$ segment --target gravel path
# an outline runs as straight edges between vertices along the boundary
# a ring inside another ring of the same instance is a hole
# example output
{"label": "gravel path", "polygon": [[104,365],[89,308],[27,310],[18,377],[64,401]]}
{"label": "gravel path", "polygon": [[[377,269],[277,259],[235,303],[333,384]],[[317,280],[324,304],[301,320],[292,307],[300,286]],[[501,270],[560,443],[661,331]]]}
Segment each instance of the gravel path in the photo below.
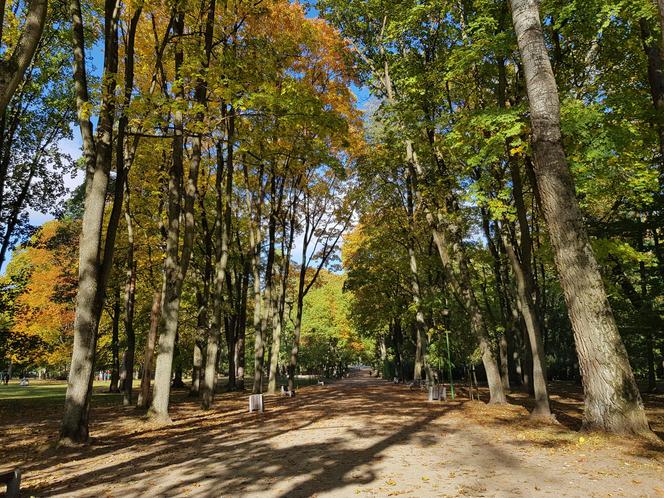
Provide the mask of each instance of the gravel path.
{"label": "gravel path", "polygon": [[201,412],[194,403],[177,404],[173,412],[174,424],[155,428],[137,420],[135,412],[125,411],[113,417],[98,413],[102,420],[92,428],[96,439],[91,447],[78,450],[44,450],[42,454],[34,454],[24,466],[27,496],[107,497],[170,496],[213,497],[221,496],[256,497],[438,496],[664,496],[664,453],[657,446],[596,436],[581,436],[560,426],[539,426],[529,420],[523,407],[491,407],[478,402],[427,403],[425,393],[373,379],[363,373],[330,385],[303,388],[295,398],[266,397],[266,411],[262,414],[247,414],[246,395],[228,394],[219,397],[215,411]]}

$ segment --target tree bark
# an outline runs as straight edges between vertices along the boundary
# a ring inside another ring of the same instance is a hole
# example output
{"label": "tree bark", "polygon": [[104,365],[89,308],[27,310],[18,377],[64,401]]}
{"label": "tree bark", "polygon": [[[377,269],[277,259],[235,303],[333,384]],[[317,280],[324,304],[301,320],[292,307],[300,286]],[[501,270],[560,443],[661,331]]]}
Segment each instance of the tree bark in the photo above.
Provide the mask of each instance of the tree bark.
{"label": "tree bark", "polygon": [[[216,387],[217,369],[217,363],[216,359],[218,355],[222,324],[223,295],[229,254],[229,241],[231,229],[231,202],[233,183],[234,166],[233,161],[233,140],[234,134],[233,117],[229,121],[227,133],[228,139],[227,144],[228,148],[224,183],[223,150],[221,144],[217,144],[217,176],[216,182],[217,196],[217,209],[221,217],[217,225],[217,243],[219,248],[215,265],[214,308],[214,319],[212,329],[207,342],[205,371],[201,394],[201,400],[203,409],[209,409],[213,401]],[[229,357],[233,352],[229,348]]]}
{"label": "tree bark", "polygon": [[32,60],[40,41],[47,16],[47,0],[31,0],[28,5],[27,17],[13,53],[9,59],[0,61],[0,115],[4,114],[7,107],[16,90],[23,79],[26,71]]}
{"label": "tree bark", "polygon": [[124,325],[126,337],[126,347],[124,357],[124,378],[122,379],[123,405],[128,406],[132,404],[134,362],[135,354],[135,332],[133,327],[135,306],[135,297],[137,273],[137,266],[134,256],[134,244],[133,225],[129,197],[129,187],[126,183],[125,208],[125,217],[127,228],[128,245],[127,256],[127,280],[125,290],[125,310]]}
{"label": "tree bark", "polygon": [[161,313],[161,305],[163,293],[163,288],[153,293],[153,300],[150,317],[150,326],[145,347],[140,390],[137,402],[137,408],[146,408],[150,403],[150,388],[152,376],[152,363],[158,332]]}
{"label": "tree bark", "polygon": [[112,360],[111,377],[108,392],[112,393],[116,393],[120,391],[118,385],[120,374],[119,343],[119,327],[121,310],[120,312],[120,292],[118,287],[115,291],[112,316],[112,338],[111,342]]}
{"label": "tree bark", "polygon": [[395,318],[393,328],[393,341],[395,352],[395,359],[396,367],[400,381],[405,381],[405,373],[404,369],[402,353],[403,347],[403,336],[401,326],[401,322],[400,318]]}
{"label": "tree bark", "polygon": [[503,278],[503,262],[499,249],[492,236],[489,215],[486,209],[482,207],[482,222],[483,230],[493,262],[494,284],[496,294],[499,299],[500,311],[500,324],[503,330],[499,332],[498,343],[499,360],[500,373],[504,391],[509,391],[510,387],[509,371],[508,348],[507,332],[510,327],[511,320],[508,303],[509,299]]}
{"label": "tree bark", "polygon": [[[535,401],[535,408],[532,415],[547,418],[551,417],[548,394],[544,346],[542,341],[541,322],[537,315],[537,308],[535,299],[536,291],[531,263],[532,243],[525,204],[523,198],[523,189],[519,165],[514,161],[510,161],[513,195],[516,208],[519,227],[520,243],[516,242],[516,237],[512,237],[512,243],[504,237],[504,246],[516,280],[517,304],[525,325],[530,347],[532,362],[532,384]],[[516,250],[518,246],[518,255]]]}
{"label": "tree bark", "polygon": [[247,310],[248,288],[249,276],[250,270],[245,265],[242,278],[242,287],[239,308],[238,329],[236,338],[235,351],[236,359],[235,363],[237,368],[236,379],[237,389],[242,392],[245,388],[245,381],[244,377],[245,369],[245,341],[247,317]]}
{"label": "tree bark", "polygon": [[[268,244],[267,259],[265,273],[265,288],[263,294],[263,301],[261,318],[260,323],[260,335],[266,343],[268,335],[267,336],[268,326],[272,323],[275,312],[273,293],[273,274],[275,258],[276,214],[277,195],[276,178],[274,168],[272,168],[270,182],[271,186],[270,193],[270,210],[268,224]],[[263,376],[263,372],[261,372],[261,391],[262,393]],[[261,364],[264,365],[265,360],[262,358]]]}
{"label": "tree bark", "polygon": [[540,325],[536,315],[536,308],[533,299],[532,283],[526,269],[509,242],[505,240],[505,246],[515,277],[517,289],[517,304],[526,326],[532,358],[533,372],[532,382],[535,399],[535,408],[532,415],[542,417],[551,417],[546,379],[546,369]]}
{"label": "tree bark", "polygon": [[408,220],[407,246],[409,262],[411,290],[413,297],[413,303],[415,308],[416,318],[415,324],[416,328],[416,345],[414,371],[414,380],[422,380],[422,372],[426,367],[427,338],[426,331],[426,325],[422,308],[417,259],[415,252],[416,244],[415,233],[415,211],[413,185],[413,179],[410,174],[406,181],[406,208]]}
{"label": "tree bark", "polygon": [[277,310],[273,315],[273,320],[272,329],[273,331],[269,370],[268,389],[268,393],[274,394],[277,389],[277,379],[280,349],[281,347],[281,338],[284,313],[283,312],[287,279],[285,255],[282,250],[281,262],[276,264],[276,272],[279,277],[279,285],[277,294],[273,300],[273,307]]}
{"label": "tree bark", "polygon": [[[166,258],[164,264],[164,275],[165,285],[161,319],[163,328],[159,338],[159,345],[155,371],[154,393],[150,410],[150,416],[153,420],[169,422],[168,408],[178,323],[181,290],[188,268],[192,251],[195,222],[194,215],[200,162],[192,161],[185,182],[183,165],[184,133],[183,114],[181,110],[175,110],[174,118],[173,156],[169,176],[168,199],[168,233],[166,245]],[[180,71],[184,61],[184,52],[182,38],[184,31],[184,13],[179,11],[174,26],[177,37],[175,53],[175,69],[176,79],[180,77]],[[184,222],[183,239],[181,251],[179,249],[180,220],[181,214]],[[185,101],[184,86],[179,86],[176,98],[180,101]],[[184,192],[184,210],[181,204]]]}
{"label": "tree bark", "polygon": [[[272,317],[272,340],[268,379],[268,393],[275,394],[277,387],[277,374],[281,344],[281,338],[284,312],[285,294],[287,285],[290,251],[293,242],[294,232],[291,225],[290,238],[286,236],[285,221],[282,236],[282,248],[281,255],[277,259],[275,252],[277,215],[281,212],[284,194],[284,184],[283,181],[277,190],[275,182],[273,189],[273,196],[272,203],[276,205],[271,214],[271,248],[273,263],[277,277],[277,292],[271,291],[272,297],[270,306]],[[278,198],[273,197],[277,194]]]}
{"label": "tree bark", "polygon": [[[261,211],[263,199],[263,167],[261,163],[257,177],[259,182],[256,195],[246,195],[247,209],[250,217],[249,236],[249,244],[250,260],[253,284],[254,313],[253,317],[254,339],[254,377],[252,391],[257,394],[262,392],[264,349],[264,340],[261,327],[261,311],[262,303],[260,281],[260,258],[261,236]],[[244,171],[245,182],[249,188],[249,179],[248,168],[245,162]]]}
{"label": "tree bark", "polygon": [[560,126],[560,107],[557,87],[549,59],[540,20],[537,0],[510,0],[514,27],[523,64],[530,111],[534,157],[534,171],[559,275],[573,329],[585,393],[583,428],[620,433],[650,434],[642,401],[610,307],[574,190],[573,181],[563,147]]}
{"label": "tree bark", "polygon": [[113,0],[105,0],[105,36],[104,72],[97,144],[92,136],[92,125],[85,109],[89,103],[85,65],[84,38],[80,0],[70,0],[70,14],[72,18],[74,61],[74,78],[86,169],[86,180],[84,210],[79,247],[79,281],[74,328],[74,342],[63,419],[60,434],[60,443],[73,444],[86,442],[89,435],[88,427],[89,409],[96,349],[97,335],[103,302],[105,285],[112,261],[114,236],[117,225],[109,224],[106,237],[106,247],[102,254],[101,244],[106,196],[112,158],[112,135],[114,115],[114,93],[117,69],[118,35],[117,21],[121,6]]}

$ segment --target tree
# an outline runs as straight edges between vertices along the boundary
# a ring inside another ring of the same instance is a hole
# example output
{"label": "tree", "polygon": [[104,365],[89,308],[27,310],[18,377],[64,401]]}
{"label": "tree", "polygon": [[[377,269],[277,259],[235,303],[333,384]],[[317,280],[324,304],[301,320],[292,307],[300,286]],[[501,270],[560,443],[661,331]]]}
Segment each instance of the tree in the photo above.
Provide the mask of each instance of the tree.
{"label": "tree", "polygon": [[[32,0],[28,3],[25,22],[23,28],[9,59],[3,59],[0,63],[0,115],[4,115],[5,111],[17,88],[22,81],[36,51],[43,31],[47,15],[48,0]],[[5,6],[3,2],[2,14],[0,14],[0,26],[4,25]],[[2,28],[0,27],[0,39],[2,36]]]}
{"label": "tree", "polygon": [[575,336],[576,345],[583,377],[585,395],[584,428],[641,434],[650,432],[638,389],[607,298],[574,191],[574,186],[565,155],[560,128],[560,108],[557,88],[544,40],[540,21],[538,4],[533,0],[511,0],[512,16],[525,73],[533,135],[532,141],[535,158],[533,167],[559,274]]}

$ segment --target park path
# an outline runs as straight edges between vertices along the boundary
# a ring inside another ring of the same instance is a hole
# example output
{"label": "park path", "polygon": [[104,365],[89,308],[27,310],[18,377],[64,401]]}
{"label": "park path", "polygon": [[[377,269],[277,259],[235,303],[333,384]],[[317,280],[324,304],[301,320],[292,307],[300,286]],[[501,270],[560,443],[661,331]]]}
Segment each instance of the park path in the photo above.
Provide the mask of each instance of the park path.
{"label": "park path", "polygon": [[93,427],[94,445],[83,450],[49,450],[25,465],[25,484],[30,494],[40,496],[95,497],[183,496],[198,497],[303,497],[398,496],[421,497],[458,496],[664,496],[664,471],[662,454],[642,446],[622,445],[593,436],[579,441],[579,435],[562,427],[541,427],[530,424],[523,409],[515,406],[495,408],[477,402],[455,401],[428,403],[424,392],[370,378],[365,371],[327,386],[313,386],[301,389],[295,398],[267,397],[265,414],[249,414],[246,410],[246,395],[226,394],[217,398],[215,411],[201,412],[193,402],[176,404],[173,425],[155,428],[139,421],[132,410],[112,414],[101,411],[95,414],[100,421]]}

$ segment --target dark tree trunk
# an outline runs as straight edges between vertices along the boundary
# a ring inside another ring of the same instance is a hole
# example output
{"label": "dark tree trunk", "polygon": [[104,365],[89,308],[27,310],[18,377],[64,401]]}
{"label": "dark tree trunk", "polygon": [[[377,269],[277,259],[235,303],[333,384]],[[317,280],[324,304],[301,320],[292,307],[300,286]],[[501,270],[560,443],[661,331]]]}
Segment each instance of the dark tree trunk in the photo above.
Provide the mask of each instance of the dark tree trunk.
{"label": "dark tree trunk", "polygon": [[146,342],[144,353],[144,357],[140,390],[137,403],[137,408],[145,408],[149,405],[151,400],[150,395],[150,388],[152,376],[152,366],[153,358],[159,327],[159,321],[161,313],[161,306],[163,291],[154,291],[150,317],[150,326]]}
{"label": "dark tree trunk", "polygon": [[245,380],[244,376],[245,370],[245,341],[247,317],[247,304],[248,294],[249,270],[245,265],[242,278],[242,287],[241,296],[239,304],[239,314],[237,335],[235,347],[236,363],[237,372],[236,377],[237,389],[244,392],[245,386]]}
{"label": "dark tree trunk", "polygon": [[115,393],[120,391],[118,386],[120,374],[119,343],[120,304],[120,293],[118,287],[115,292],[112,316],[112,338],[111,342],[112,360],[111,377],[108,392]]}
{"label": "dark tree trunk", "polygon": [[128,117],[124,111],[130,103],[134,83],[135,41],[136,32],[142,9],[139,5],[133,13],[130,23],[125,51],[125,96],[123,113],[118,122],[118,134],[116,146],[116,158],[118,171],[125,170],[125,219],[127,227],[128,246],[127,253],[127,281],[125,291],[125,313],[124,324],[126,336],[126,348],[123,357],[123,367],[124,377],[121,376],[121,389],[123,393],[123,406],[132,405],[135,352],[135,333],[133,325],[135,306],[135,299],[137,272],[137,264],[134,258],[134,241],[133,222],[130,201],[130,189],[128,179],[128,174],[134,158],[138,141],[134,140],[133,147],[129,148],[126,143],[126,128],[128,124]]}
{"label": "dark tree trunk", "polygon": [[395,365],[396,371],[400,381],[402,382],[406,381],[405,376],[402,353],[403,347],[403,337],[401,327],[401,320],[397,318],[392,321],[392,337],[394,349],[395,357]]}
{"label": "dark tree trunk", "polygon": [[505,239],[504,246],[512,267],[516,282],[517,306],[523,319],[530,348],[529,352],[532,366],[532,380],[531,384],[535,400],[535,408],[532,415],[546,418],[551,416],[548,395],[544,346],[542,341],[541,322],[537,314],[536,297],[536,290],[531,263],[532,243],[525,204],[523,197],[523,189],[519,165],[512,161],[510,165],[514,200],[516,208],[520,237],[520,244],[514,235],[511,241]]}
{"label": "dark tree trunk", "polygon": [[498,345],[500,374],[503,387],[506,391],[510,390],[507,331],[510,329],[511,320],[508,301],[509,301],[508,293],[503,282],[503,261],[497,245],[494,241],[491,231],[491,226],[487,210],[482,208],[482,222],[483,230],[493,262],[494,284],[496,294],[499,298],[500,310],[499,324],[502,328],[498,338]]}
{"label": "dark tree trunk", "polygon": [[424,313],[422,309],[420,287],[417,258],[415,251],[416,247],[415,230],[415,214],[413,177],[409,176],[406,183],[406,208],[408,219],[407,247],[408,253],[410,274],[409,274],[414,307],[415,307],[416,345],[414,371],[413,380],[422,380],[422,371],[426,369],[426,355],[428,343]]}

